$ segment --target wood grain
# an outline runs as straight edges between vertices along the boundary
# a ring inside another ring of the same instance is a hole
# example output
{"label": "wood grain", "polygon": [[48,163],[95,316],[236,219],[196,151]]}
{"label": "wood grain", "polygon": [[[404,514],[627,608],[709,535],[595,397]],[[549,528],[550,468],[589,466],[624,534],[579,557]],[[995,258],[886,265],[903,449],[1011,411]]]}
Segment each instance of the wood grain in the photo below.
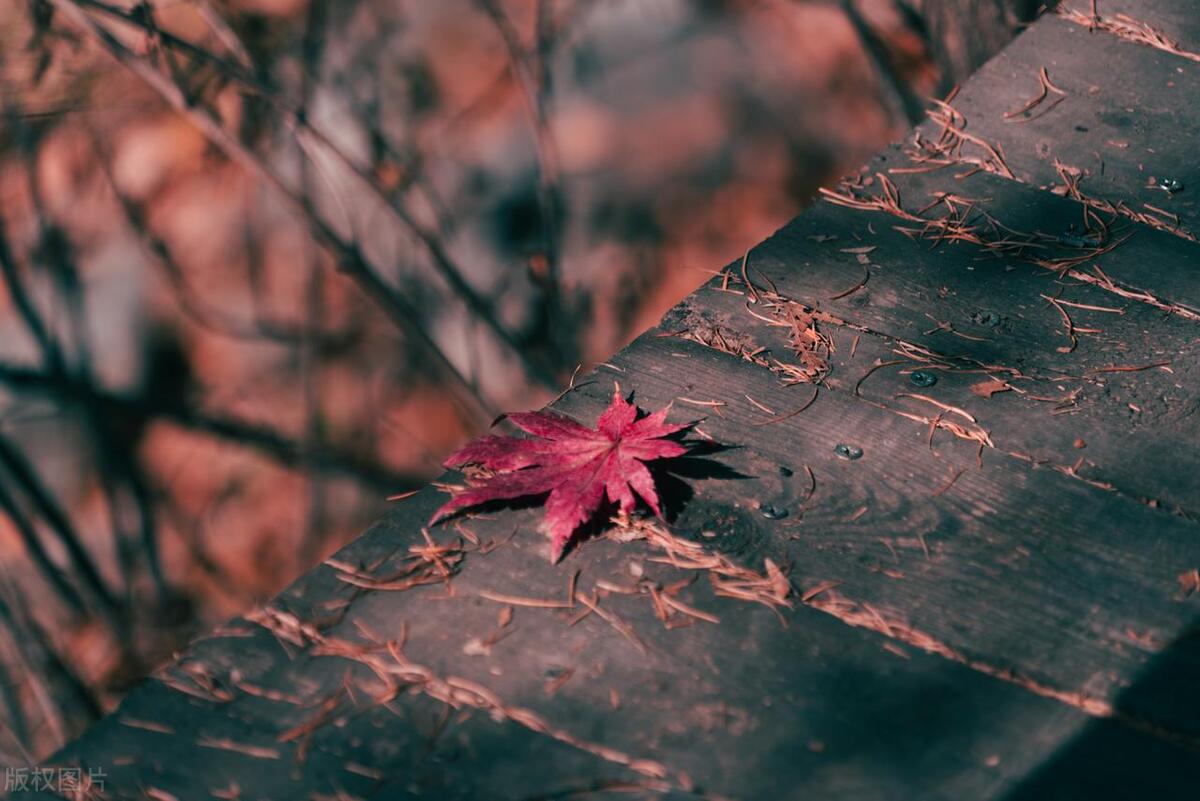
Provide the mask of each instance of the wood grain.
{"label": "wood grain", "polygon": [[[842,323],[820,325],[836,341],[827,383],[906,413],[938,414],[927,402],[896,396],[918,393],[970,412],[999,450],[1112,488],[1134,498],[1196,517],[1199,498],[1200,451],[1183,445],[1195,441],[1200,409],[1199,322],[1013,258],[996,259],[974,245],[914,240],[893,229],[900,222],[889,215],[847,210],[823,202],[750,252],[748,276],[762,288],[772,284],[784,297],[827,312]],[[751,304],[737,263],[670,314],[663,326],[686,337],[718,329],[726,336],[770,348],[769,358],[794,363],[786,327],[774,326],[768,304]],[[1196,304],[1193,268],[1200,246],[1132,223],[1123,229],[1130,238],[1101,258],[1104,274],[1176,303]],[[1079,204],[989,176],[975,176],[954,187],[963,196],[983,198],[985,210],[1016,230],[1034,230],[1034,215],[1046,231],[1079,219]],[[900,176],[901,197],[919,207],[938,184],[932,176]],[[912,343],[940,356],[948,367],[931,366],[905,355],[902,343]],[[984,399],[971,388],[997,378],[1013,388]],[[924,366],[938,381],[926,391],[913,386],[910,374]],[[834,297],[866,277],[866,284],[847,296]],[[1069,315],[1075,335],[1070,337],[1063,312]],[[871,373],[876,362],[896,362]]]}

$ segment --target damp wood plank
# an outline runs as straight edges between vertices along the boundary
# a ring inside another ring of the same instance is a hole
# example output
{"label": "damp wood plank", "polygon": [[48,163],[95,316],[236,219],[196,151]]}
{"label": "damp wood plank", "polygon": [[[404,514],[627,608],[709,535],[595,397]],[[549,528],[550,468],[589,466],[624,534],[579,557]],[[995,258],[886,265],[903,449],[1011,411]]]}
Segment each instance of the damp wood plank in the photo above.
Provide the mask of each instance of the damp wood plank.
{"label": "damp wood plank", "polygon": [[[965,116],[967,131],[999,146],[1016,179],[1036,187],[1063,186],[1059,165],[1083,171],[1078,190],[1089,196],[1160,220],[1165,228],[1177,227],[1182,235],[1193,237],[1200,232],[1200,166],[1195,157],[1195,143],[1200,135],[1200,106],[1195,101],[1200,72],[1200,21],[1193,2],[1115,2],[1100,0],[1097,7],[1103,19],[1145,26],[1167,33],[1190,58],[1128,40],[1104,29],[1093,29],[1050,13],[973,76],[951,104]],[[1059,94],[1050,91],[1045,100],[1025,113],[1015,113],[1040,92],[1039,72],[1043,67]],[[1063,5],[1087,16],[1090,3],[1074,0]],[[931,121],[918,129],[924,136],[936,136],[939,126]],[[1178,181],[1179,192],[1164,190],[1163,180]]]}
{"label": "damp wood plank", "polygon": [[[1200,286],[1193,277],[1200,246],[1132,222],[1110,228],[1111,250],[1065,275],[1016,256],[995,254],[977,245],[903,234],[920,226],[887,213],[848,209],[822,201],[748,254],[745,271],[737,262],[682,304],[663,325],[677,335],[714,345],[719,338],[744,355],[766,347],[756,361],[779,367],[799,362],[788,339],[795,333],[785,308],[788,300],[827,315],[816,327],[834,341],[825,383],[901,413],[958,422],[988,435],[989,448],[1132,498],[1195,518],[1200,509],[1200,451],[1193,447],[1200,422],[1200,315],[1194,314]],[[986,214],[1011,231],[1059,230],[1081,219],[1080,203],[983,174],[954,182],[954,192],[973,199],[977,223]],[[938,174],[893,174],[903,207],[920,210],[942,189]],[[1028,251],[1037,259],[1071,258],[1081,251],[1066,245]],[[873,166],[909,164],[894,150]],[[914,370],[936,383],[926,387],[913,384]],[[1112,283],[1086,283],[1100,275]],[[878,182],[859,193],[877,192]]]}
{"label": "damp wood plank", "polygon": [[[928,445],[928,427],[839,390],[824,387],[810,405],[812,386],[786,386],[762,367],[656,331],[612,362],[638,378],[637,390],[650,407],[673,399],[725,403],[703,423],[703,431],[733,448],[723,460],[746,479],[706,482],[681,512],[676,528],[703,542],[705,531],[732,538],[734,548],[792,565],[801,592],[835,581],[839,586],[814,598],[813,603],[840,617],[1078,707],[1190,738],[1200,736],[1200,698],[1188,676],[1199,668],[1196,602],[1181,598],[1177,579],[1200,554],[1196,523],[1005,455],[979,453],[976,442],[946,435]],[[1123,694],[1169,650],[1174,669],[1134,695]],[[862,450],[861,459],[839,458],[838,445]],[[760,405],[787,419],[774,420]]]}
{"label": "damp wood plank", "polygon": [[[246,798],[319,798],[342,792],[361,798],[553,798],[592,792],[594,797],[713,798],[991,799],[1131,797],[1138,792],[1181,799],[1200,777],[1200,763],[1186,744],[1024,687],[867,625],[845,625],[862,585],[858,579],[807,598],[816,562],[792,573],[799,595],[778,615],[763,605],[715,596],[707,576],[687,585],[677,598],[714,620],[667,630],[647,593],[611,591],[599,601],[611,620],[594,613],[571,623],[585,608],[530,608],[533,599],[566,605],[574,575],[577,599],[645,582],[662,587],[695,578],[645,542],[589,541],[552,567],[533,512],[505,511],[430,532],[436,543],[475,539],[452,580],[402,591],[364,590],[343,580],[350,566],[385,577],[425,541],[419,529],[444,496],[428,489],[257,613],[226,625],[129,697],[115,713],[58,757],[62,763],[103,767],[111,797],[209,798],[236,791]],[[731,561],[762,571],[766,559],[822,550],[788,534],[858,499],[833,497],[770,526],[741,497],[759,498],[778,481],[778,461],[808,459],[826,492],[845,491],[836,473],[817,460],[834,434],[883,435],[896,419],[862,404],[867,416],[821,403],[776,432],[746,439],[743,426],[711,419],[703,429],[738,446],[719,455],[731,473],[690,480],[694,497],[679,496],[676,529]],[[683,342],[688,361],[660,353],[680,343],[648,337],[619,357],[623,375],[647,405],[665,401],[686,381],[699,387],[715,377],[742,381],[771,403],[792,395],[751,366],[728,368],[727,357]],[[608,384],[599,376],[563,401],[564,410],[592,418],[607,401]],[[936,561],[948,558],[953,541],[970,535],[948,528],[928,531]],[[869,580],[875,558],[842,545],[836,558]],[[849,466],[868,469],[884,457],[874,452]],[[1067,542],[1043,551],[1066,564]],[[963,575],[957,593],[977,592]],[[897,489],[872,491],[876,503]]]}
{"label": "damp wood plank", "polygon": [[[685,399],[728,400],[700,429],[727,447],[680,470],[689,489],[668,490],[674,532],[741,566],[763,572],[767,560],[790,567],[792,610],[715,597],[705,575],[687,586],[678,599],[713,619],[667,631],[639,582],[665,587],[693,577],[646,543],[591,540],[552,567],[533,512],[503,510],[430,532],[435,542],[478,541],[451,581],[402,591],[365,590],[344,580],[356,571],[385,578],[424,542],[420,529],[443,496],[429,489],[263,609],[202,641],[59,758],[106,768],[108,787],[134,796],[146,787],[196,799],[235,783],[250,797],[287,798],[343,790],[361,797],[476,797],[482,788],[505,787],[503,798],[548,797],[586,787],[640,788],[650,797],[771,798],[785,785],[789,797],[904,798],[1035,798],[1052,786],[1060,797],[1128,798],[1147,780],[1159,798],[1183,797],[1196,776],[1195,662],[1184,634],[1196,609],[1173,600],[1173,567],[1195,555],[1194,530],[1177,518],[1007,459],[974,464],[975,451],[954,439],[929,452],[918,426],[842,391],[827,390],[804,412],[770,426],[757,406],[723,394],[732,387],[776,410],[806,397],[810,387],[786,387],[761,367],[657,331],[645,336],[559,402],[560,409],[589,421],[604,407],[615,377],[647,408],[675,400],[681,420],[691,416]],[[612,621],[593,613],[569,625],[598,590]],[[833,448],[846,441],[864,450],[858,460],[840,460]],[[525,603],[566,604],[575,571],[577,602],[570,608],[532,608]],[[948,492],[934,493],[959,465],[969,468]],[[393,698],[384,678],[391,669],[404,689]],[[448,687],[460,692],[449,709],[435,695]],[[402,643],[403,664],[390,653],[388,643]],[[789,512],[768,520],[765,505]]]}

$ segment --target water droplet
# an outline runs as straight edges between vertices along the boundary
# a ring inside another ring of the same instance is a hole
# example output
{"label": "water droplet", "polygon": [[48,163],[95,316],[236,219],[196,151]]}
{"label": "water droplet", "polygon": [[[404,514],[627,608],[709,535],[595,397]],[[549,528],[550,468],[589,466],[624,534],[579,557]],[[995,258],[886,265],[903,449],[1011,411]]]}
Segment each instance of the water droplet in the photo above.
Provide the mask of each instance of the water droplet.
{"label": "water droplet", "polygon": [[759,504],[759,510],[762,516],[770,520],[778,520],[786,518],[789,513],[787,509],[769,504]]}
{"label": "water droplet", "polygon": [[855,460],[860,458],[863,454],[862,448],[842,443],[838,443],[834,448],[834,453],[839,457],[848,460]]}
{"label": "water droplet", "polygon": [[1157,187],[1171,194],[1175,194],[1184,190],[1185,187],[1182,181],[1172,178],[1164,178],[1159,180]]}
{"label": "water droplet", "polygon": [[915,386],[924,388],[932,386],[937,383],[937,377],[933,372],[926,370],[918,370],[910,373],[910,382]]}

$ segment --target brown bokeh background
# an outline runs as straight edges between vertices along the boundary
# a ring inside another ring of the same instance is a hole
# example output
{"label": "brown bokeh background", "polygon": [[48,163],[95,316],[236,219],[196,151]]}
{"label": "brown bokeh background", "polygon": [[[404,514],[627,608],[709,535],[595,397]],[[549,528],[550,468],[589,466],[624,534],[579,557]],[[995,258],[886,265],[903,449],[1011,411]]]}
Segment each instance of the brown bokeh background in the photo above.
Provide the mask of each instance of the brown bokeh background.
{"label": "brown bokeh background", "polygon": [[30,0],[0,14],[0,762],[24,766],[52,752],[195,635],[270,595],[386,511],[389,497],[436,476],[445,452],[486,428],[495,411],[539,406],[566,384],[576,369],[604,359],[712,273],[787,221],[827,182],[903,132],[929,96],[943,92],[1010,37],[1034,4],[996,0],[805,2],[782,0],[311,0],[165,0],[155,3]]}

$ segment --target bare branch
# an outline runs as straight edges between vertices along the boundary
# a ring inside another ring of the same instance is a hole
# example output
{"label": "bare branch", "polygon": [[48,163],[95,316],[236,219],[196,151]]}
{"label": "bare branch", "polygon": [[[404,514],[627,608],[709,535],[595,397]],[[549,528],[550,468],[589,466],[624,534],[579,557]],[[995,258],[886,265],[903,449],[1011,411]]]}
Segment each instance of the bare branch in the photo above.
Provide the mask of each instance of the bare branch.
{"label": "bare branch", "polygon": [[[342,265],[341,269],[362,285],[373,285],[370,295],[378,301],[379,279],[371,280],[364,274],[377,272],[363,257],[354,243],[345,241],[293,190],[207,111],[192,103],[174,81],[128,48],[84,11],[84,5],[114,14],[114,9],[93,0],[49,0],[56,8],[99,41],[103,47],[162,97],[232,159],[273,187],[296,210],[300,212],[324,246],[328,247]],[[221,60],[209,55],[205,61],[222,67],[228,77],[257,92],[274,105],[302,141],[306,135],[330,153],[376,196],[383,201],[384,206],[425,248],[438,272],[460,299],[519,360],[530,378],[548,387],[557,385],[553,373],[534,361],[500,322],[489,302],[472,288],[435,233],[416,220],[400,202],[396,194],[385,189],[374,175],[352,159],[329,138],[310,124],[300,112],[253,79],[247,79],[241,69],[231,67]],[[116,13],[122,20],[150,33],[159,33],[136,16]],[[173,37],[161,40],[173,44],[183,41]],[[404,330],[413,336],[413,326],[405,325]],[[384,283],[387,294],[397,294]],[[200,49],[189,44],[189,52]]]}
{"label": "bare branch", "polygon": [[81,614],[85,611],[85,604],[75,589],[49,557],[33,524],[25,515],[2,481],[0,484],[0,509],[9,519],[20,536],[34,563],[43,575],[73,612]]}
{"label": "bare branch", "polygon": [[41,480],[25,456],[7,437],[0,433],[0,462],[49,527],[66,551],[74,568],[89,591],[106,611],[114,625],[120,614],[120,606],[105,582],[70,519]]}
{"label": "bare branch", "polygon": [[506,47],[511,71],[516,79],[534,137],[538,172],[538,196],[543,240],[544,274],[538,277],[545,290],[546,316],[552,339],[557,340],[563,335],[560,317],[562,313],[559,271],[561,233],[559,229],[558,211],[561,204],[561,176],[557,145],[550,126],[548,108],[550,92],[549,58],[553,43],[553,29],[550,11],[545,0],[538,0],[533,48],[526,48],[512,22],[496,0],[476,0],[477,4],[493,22]]}
{"label": "bare branch", "polygon": [[0,381],[14,389],[34,392],[52,397],[69,406],[95,406],[101,413],[137,420],[158,419],[189,430],[207,434],[259,452],[288,468],[299,468],[309,461],[317,464],[322,471],[351,477],[371,487],[391,492],[422,485],[427,477],[398,472],[371,459],[328,446],[314,454],[285,434],[267,426],[258,425],[233,418],[199,412],[179,404],[163,402],[159,399],[121,395],[97,388],[67,375],[53,374],[16,365],[0,363]]}
{"label": "bare branch", "polygon": [[857,9],[854,0],[841,0],[840,7],[858,36],[864,52],[873,66],[883,88],[886,100],[894,115],[909,125],[914,125],[924,117],[924,106],[892,66],[886,47],[880,38]]}
{"label": "bare branch", "polygon": [[7,240],[4,219],[0,215],[0,269],[8,292],[19,315],[42,352],[43,360],[47,367],[54,368],[61,366],[61,354],[27,291],[21,278],[19,268]]}

